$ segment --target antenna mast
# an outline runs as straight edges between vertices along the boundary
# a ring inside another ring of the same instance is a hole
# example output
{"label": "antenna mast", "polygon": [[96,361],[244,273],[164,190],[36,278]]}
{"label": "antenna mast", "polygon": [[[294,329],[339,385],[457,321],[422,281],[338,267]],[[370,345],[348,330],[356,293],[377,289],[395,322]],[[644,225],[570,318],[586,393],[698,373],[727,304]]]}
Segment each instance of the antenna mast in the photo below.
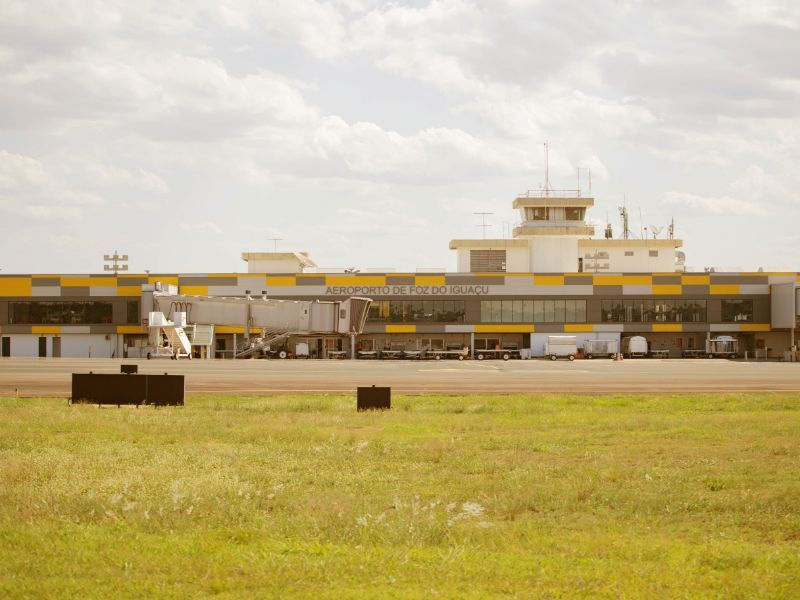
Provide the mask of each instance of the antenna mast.
{"label": "antenna mast", "polygon": [[492,212],[475,212],[472,214],[482,216],[482,224],[477,226],[482,228],[483,234],[483,239],[486,239],[486,232],[487,228],[491,227],[492,225],[486,223],[486,216],[495,214]]}
{"label": "antenna mast", "polygon": [[623,239],[628,240],[630,236],[629,223],[629,217],[628,212],[626,206],[626,201],[624,196],[623,202],[623,206],[619,208],[619,212],[622,219],[623,227]]}
{"label": "antenna mast", "polygon": [[545,195],[549,196],[552,190],[549,178],[549,149],[548,142],[544,142],[544,147],[545,173],[545,180],[544,187]]}

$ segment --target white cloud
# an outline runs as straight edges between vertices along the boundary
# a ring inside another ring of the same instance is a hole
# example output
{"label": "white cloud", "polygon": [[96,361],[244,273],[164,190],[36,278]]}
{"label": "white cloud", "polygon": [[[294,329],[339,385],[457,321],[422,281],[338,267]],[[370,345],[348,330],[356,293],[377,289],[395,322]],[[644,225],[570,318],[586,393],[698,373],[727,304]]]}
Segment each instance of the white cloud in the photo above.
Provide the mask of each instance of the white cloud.
{"label": "white cloud", "polygon": [[214,222],[206,221],[207,222],[191,223],[179,223],[179,229],[184,232],[195,235],[204,235],[211,234],[215,235],[222,234],[223,232],[222,228]]}
{"label": "white cloud", "polygon": [[667,204],[675,206],[682,206],[690,209],[694,212],[699,212],[712,215],[743,216],[765,215],[764,209],[754,202],[732,198],[728,196],[705,196],[689,193],[672,191],[664,194],[663,201]]}

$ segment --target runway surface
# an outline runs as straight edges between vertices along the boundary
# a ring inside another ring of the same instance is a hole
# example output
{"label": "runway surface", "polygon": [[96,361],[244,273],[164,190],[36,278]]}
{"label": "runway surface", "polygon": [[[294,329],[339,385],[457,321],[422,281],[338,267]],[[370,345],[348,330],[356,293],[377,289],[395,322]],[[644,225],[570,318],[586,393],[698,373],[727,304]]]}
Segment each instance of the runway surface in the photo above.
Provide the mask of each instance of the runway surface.
{"label": "runway surface", "polygon": [[327,392],[334,393],[353,392],[357,386],[392,386],[394,393],[530,393],[553,392],[598,393],[728,391],[800,391],[800,363],[748,362],[710,359],[680,360],[640,359],[617,362],[606,359],[552,362],[545,360],[519,361],[374,361],[268,360],[212,361],[188,360],[42,359],[0,358],[0,396],[13,396],[18,387],[22,396],[70,396],[71,373],[118,373],[120,364],[138,364],[140,373],[185,374],[187,394],[224,394],[251,395],[276,393]]}

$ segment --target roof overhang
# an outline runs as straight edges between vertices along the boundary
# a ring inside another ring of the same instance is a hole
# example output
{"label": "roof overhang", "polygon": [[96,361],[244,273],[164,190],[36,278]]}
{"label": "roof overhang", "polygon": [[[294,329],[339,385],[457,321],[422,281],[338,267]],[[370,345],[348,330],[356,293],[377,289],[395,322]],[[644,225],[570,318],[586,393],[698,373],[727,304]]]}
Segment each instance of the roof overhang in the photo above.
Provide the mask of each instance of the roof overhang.
{"label": "roof overhang", "polygon": [[449,249],[454,250],[460,248],[466,248],[499,249],[513,247],[527,247],[528,244],[526,240],[512,239],[455,239],[450,241],[449,245]]}
{"label": "roof overhang", "polygon": [[582,239],[578,241],[579,246],[586,246],[616,248],[678,248],[683,246],[683,240],[677,239],[611,239],[599,238],[597,239]]}
{"label": "roof overhang", "polygon": [[245,262],[256,261],[285,261],[292,260],[297,262],[303,267],[313,268],[318,266],[309,256],[307,252],[244,252],[241,257]]}
{"label": "roof overhang", "polygon": [[513,202],[513,208],[542,207],[590,207],[594,206],[594,198],[590,197],[538,197],[534,198],[522,197],[518,197]]}

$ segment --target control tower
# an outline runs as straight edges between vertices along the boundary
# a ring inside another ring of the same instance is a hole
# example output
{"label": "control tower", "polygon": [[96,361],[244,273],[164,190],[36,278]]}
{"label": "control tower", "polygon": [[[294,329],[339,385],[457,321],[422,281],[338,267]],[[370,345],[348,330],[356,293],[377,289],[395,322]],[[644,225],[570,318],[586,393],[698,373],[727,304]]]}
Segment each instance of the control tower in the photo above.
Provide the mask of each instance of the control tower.
{"label": "control tower", "polygon": [[570,272],[576,270],[576,258],[579,254],[578,240],[593,237],[595,230],[594,226],[586,224],[585,218],[587,209],[594,205],[594,198],[582,196],[580,190],[552,190],[548,188],[541,190],[530,190],[517,196],[512,206],[520,212],[520,224],[513,229],[513,238],[528,240],[530,255],[530,267],[533,272]]}

